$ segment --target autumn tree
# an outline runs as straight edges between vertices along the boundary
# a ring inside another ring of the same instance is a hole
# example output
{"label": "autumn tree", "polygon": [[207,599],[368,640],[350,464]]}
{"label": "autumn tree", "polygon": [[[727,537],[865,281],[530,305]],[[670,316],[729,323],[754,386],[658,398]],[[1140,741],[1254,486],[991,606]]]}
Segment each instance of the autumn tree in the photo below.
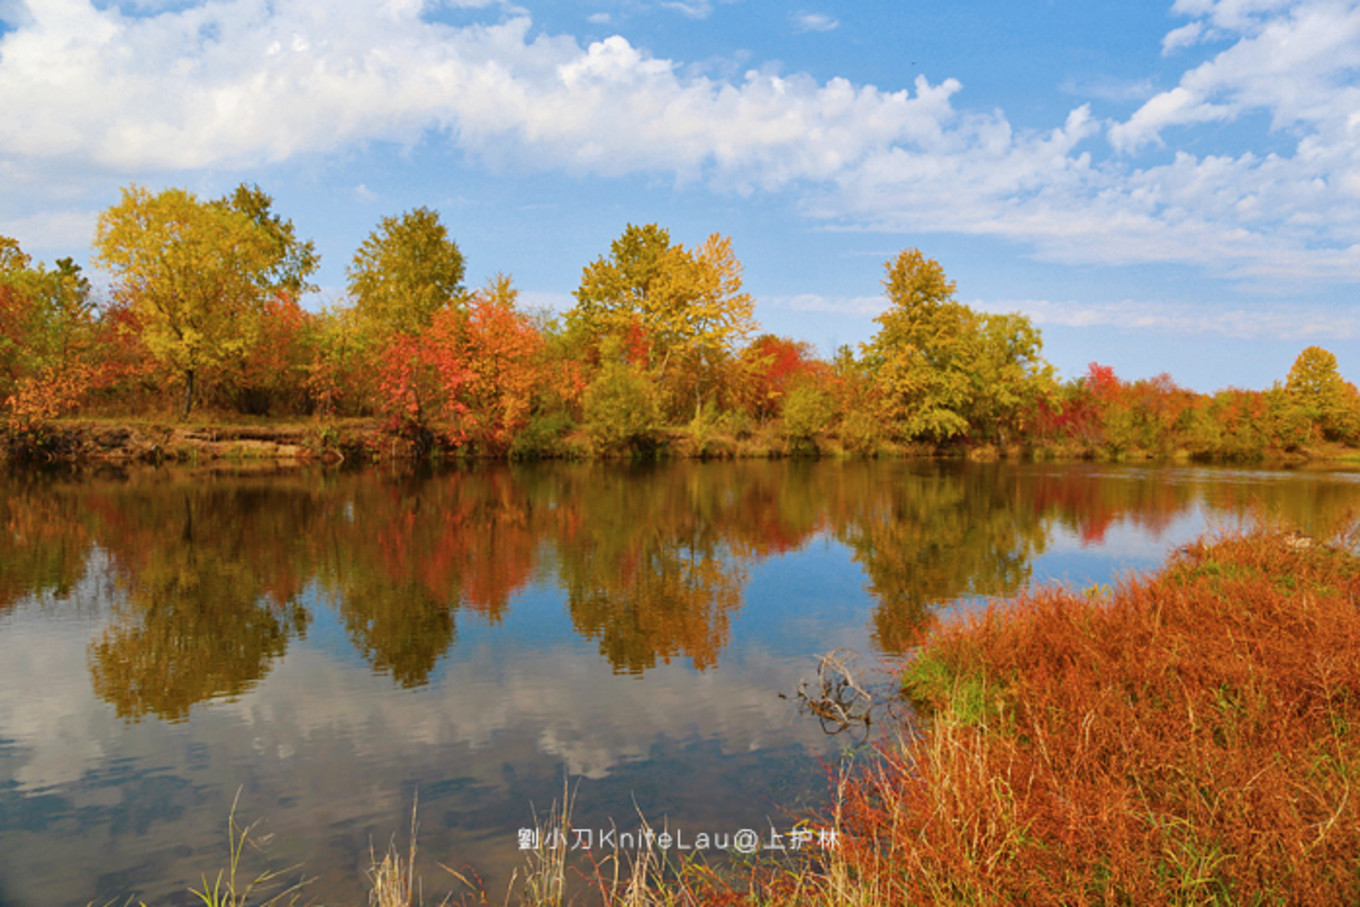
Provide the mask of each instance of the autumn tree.
{"label": "autumn tree", "polygon": [[1289,372],[1285,386],[1286,392],[1328,440],[1360,440],[1360,405],[1357,401],[1355,389],[1340,376],[1336,355],[1317,346],[1310,346],[1300,353]]}
{"label": "autumn tree", "polygon": [[35,265],[14,239],[0,236],[0,403],[8,403],[11,419],[26,424],[45,421],[73,407],[93,383],[95,319],[90,283],[70,258],[58,259],[54,268],[41,263]]}
{"label": "autumn tree", "polygon": [[30,256],[23,252],[18,240],[8,236],[0,235],[0,273],[4,273],[21,270],[27,268],[31,261]]}
{"label": "autumn tree", "polygon": [[965,433],[969,425],[964,414],[973,388],[966,366],[974,355],[978,315],[952,298],[957,285],[948,279],[937,261],[925,258],[917,249],[908,249],[888,264],[884,285],[891,307],[875,319],[881,328],[865,349],[865,355],[885,396],[888,417],[909,437],[922,436],[942,440]]}
{"label": "autumn tree", "polygon": [[982,315],[980,319],[980,341],[970,374],[974,390],[965,413],[972,432],[982,437],[1005,443],[1026,433],[1031,426],[1027,420],[1041,400],[1049,399],[1057,392],[1052,366],[1041,356],[1042,344],[1040,333],[1026,317],[1014,313]]}
{"label": "autumn tree", "polygon": [[259,275],[265,288],[285,290],[294,301],[303,294],[318,289],[309,279],[320,266],[320,257],[312,240],[299,240],[292,222],[272,212],[273,199],[258,186],[242,183],[229,195],[219,200],[216,204],[247,216],[267,237],[270,248],[270,263]]}
{"label": "autumn tree", "polygon": [[546,377],[542,356],[543,342],[533,322],[517,309],[518,294],[507,275],[498,274],[471,295],[467,316],[460,327],[459,350],[470,372],[461,394],[469,410],[472,437],[483,450],[499,453],[507,450],[515,436],[528,422],[536,394]]}
{"label": "autumn tree", "polygon": [[261,322],[253,343],[239,359],[239,367],[226,377],[231,400],[239,410],[258,414],[285,409],[295,412],[307,408],[307,379],[316,341],[316,319],[299,305],[301,296],[318,288],[309,281],[321,262],[313,242],[300,240],[292,222],[273,212],[273,199],[257,185],[241,184],[230,194],[214,203],[247,216],[269,240],[271,264],[260,273],[261,287],[267,292],[260,313]]}
{"label": "autumn tree", "polygon": [[125,297],[138,315],[147,349],[184,382],[184,416],[189,414],[195,402],[196,384],[202,373],[229,361],[239,361],[257,338],[260,313],[265,302],[279,287],[271,282],[281,267],[278,237],[259,225],[253,216],[220,202],[202,202],[186,190],[171,188],[155,194],[137,185],[124,189],[120,203],[100,214],[95,239],[96,260],[115,274],[117,292]]}
{"label": "autumn tree", "polygon": [[741,369],[743,377],[741,399],[751,414],[761,419],[771,418],[780,412],[786,396],[799,385],[810,383],[827,384],[831,371],[828,365],[817,358],[810,344],[771,334],[763,334],[749,343],[741,352]]}
{"label": "autumn tree", "polygon": [[886,264],[885,290],[891,306],[877,318],[881,330],[863,347],[865,363],[881,393],[886,415],[906,437],[923,437],[939,441],[970,433],[1003,441],[1018,425],[1019,415],[1052,384],[1052,368],[1042,359],[1040,335],[1023,316],[982,314],[954,300],[955,282],[948,280],[939,263],[910,248]]}
{"label": "autumn tree", "polygon": [[629,224],[621,237],[612,243],[610,257],[602,256],[585,268],[576,294],[577,304],[568,315],[569,324],[593,338],[611,335],[626,337],[646,361],[638,363],[656,383],[676,389],[676,371],[688,373],[698,413],[716,367],[754,327],[752,298],[742,290],[741,265],[732,252],[730,239],[715,233],[693,251],[671,241],[668,231],[653,224],[640,227]]}
{"label": "autumn tree", "polygon": [[583,403],[584,411],[594,441],[603,450],[615,450],[626,447],[636,449],[648,447],[659,421],[653,385],[643,375],[640,368],[625,357],[620,340],[613,336],[605,338],[601,348],[601,367],[595,379],[585,390]]}
{"label": "autumn tree", "polygon": [[356,251],[348,271],[348,288],[361,316],[372,330],[384,335],[394,332],[415,333],[429,325],[438,309],[461,300],[464,290],[462,283],[465,268],[463,256],[435,211],[422,206],[399,216],[384,218]]}

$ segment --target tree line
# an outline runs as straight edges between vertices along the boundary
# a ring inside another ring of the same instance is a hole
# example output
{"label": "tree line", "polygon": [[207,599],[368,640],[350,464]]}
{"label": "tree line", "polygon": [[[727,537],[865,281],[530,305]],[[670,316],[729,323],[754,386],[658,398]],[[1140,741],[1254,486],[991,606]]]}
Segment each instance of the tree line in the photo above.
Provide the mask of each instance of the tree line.
{"label": "tree line", "polygon": [[1262,391],[1231,388],[1208,395],[1181,388],[1167,375],[1129,382],[1094,362],[1082,376],[1060,382],[1042,354],[1041,333],[1021,314],[985,314],[962,304],[939,263],[910,248],[884,264],[887,306],[870,341],[823,359],[805,342],[760,332],[730,239],[717,233],[688,248],[657,224],[627,226],[608,251],[584,267],[573,307],[561,316],[524,309],[510,277],[499,273],[474,290],[465,286],[465,259],[436,212],[423,207],[382,219],[350,259],[345,299],[316,313],[300,306],[321,258],[259,187],[243,184],[226,197],[204,200],[185,190],[128,187],[96,223],[93,262],[114,278],[107,293],[97,293],[71,258],[35,264],[15,239],[0,236],[0,391],[10,432],[36,436],[60,416],[192,414],[379,418],[387,431],[411,439],[417,450],[518,457],[653,452],[679,442],[698,454],[833,452],[862,453],[948,447],[1089,456],[1170,455],[1239,459],[1306,450],[1323,443],[1360,444],[1360,393],[1340,375],[1334,355],[1315,346],[1303,350],[1284,382]]}

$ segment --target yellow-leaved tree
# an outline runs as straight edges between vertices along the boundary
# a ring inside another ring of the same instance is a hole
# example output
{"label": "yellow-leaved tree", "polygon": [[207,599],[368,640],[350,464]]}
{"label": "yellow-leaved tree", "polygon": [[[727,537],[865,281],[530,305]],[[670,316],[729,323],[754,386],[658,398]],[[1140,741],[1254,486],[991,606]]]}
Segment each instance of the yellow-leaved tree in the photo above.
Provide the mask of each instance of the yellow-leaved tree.
{"label": "yellow-leaved tree", "polygon": [[250,214],[222,202],[204,202],[188,191],[172,187],[155,193],[136,185],[123,189],[121,202],[100,214],[94,242],[96,262],[114,274],[116,292],[125,297],[138,318],[146,348],[184,382],[183,413],[187,418],[195,402],[196,385],[203,373],[235,357],[244,356],[256,340],[262,308],[269,295],[279,289],[270,279],[280,260],[279,241]]}
{"label": "yellow-leaved tree", "polygon": [[682,388],[693,392],[697,412],[718,368],[755,327],[752,298],[742,290],[741,265],[732,251],[730,238],[715,233],[693,250],[671,243],[668,231],[654,224],[639,227],[629,224],[620,238],[612,243],[610,258],[601,257],[584,269],[575,307],[567,316],[570,324],[596,341],[609,334],[624,339],[635,365],[645,369],[651,379],[674,395]]}
{"label": "yellow-leaved tree", "polygon": [[382,338],[395,332],[413,335],[428,327],[437,312],[449,305],[462,306],[464,302],[464,258],[435,210],[420,207],[396,217],[385,217],[356,252],[348,270],[350,294],[369,333]]}
{"label": "yellow-leaved tree", "polygon": [[1336,355],[1318,346],[1310,346],[1302,351],[1296,359],[1288,375],[1285,389],[1289,398],[1296,403],[1327,440],[1354,443],[1360,439],[1360,400],[1355,387],[1344,380],[1339,371]]}
{"label": "yellow-leaved tree", "polygon": [[891,306],[876,319],[881,329],[863,349],[865,366],[871,373],[884,409],[882,415],[904,437],[943,441],[963,435],[1005,442],[1022,429],[1023,416],[1054,388],[1052,368],[1041,356],[1042,338],[1026,317],[1017,314],[999,315],[978,312],[954,300],[955,282],[948,280],[940,264],[909,248],[887,263],[884,285]]}

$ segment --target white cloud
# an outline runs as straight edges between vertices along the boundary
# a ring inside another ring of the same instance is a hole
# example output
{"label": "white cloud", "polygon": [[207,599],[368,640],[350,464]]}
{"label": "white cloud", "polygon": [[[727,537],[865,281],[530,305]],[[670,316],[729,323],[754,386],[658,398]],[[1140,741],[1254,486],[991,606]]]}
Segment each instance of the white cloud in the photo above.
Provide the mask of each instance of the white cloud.
{"label": "white cloud", "polygon": [[528,37],[530,21],[522,16],[496,25],[455,28],[421,21],[417,10],[359,0],[320,16],[311,5],[285,0],[268,7],[250,0],[229,0],[176,13],[131,19],[79,0],[62,0],[38,11],[34,24],[0,38],[0,115],[10,126],[0,136],[0,156],[39,162],[79,158],[114,172],[251,166],[373,139],[412,143],[430,128],[444,129],[465,147],[489,157],[520,159],[581,172],[613,174],[645,169],[696,175],[708,170],[731,186],[780,185],[801,178],[826,178],[896,137],[938,129],[931,119],[948,113],[940,99],[953,92],[918,83],[923,91],[887,93],[836,79],[822,85],[807,77],[752,71],[736,82],[681,76],[672,61],[650,57],[617,35],[583,49],[570,37]]}
{"label": "white cloud", "polygon": [[[1177,3],[1177,9],[1203,9],[1217,28],[1239,30],[1238,41],[1209,61],[1187,72],[1176,87],[1151,99],[1127,122],[1110,128],[1110,141],[1120,150],[1131,151],[1160,140],[1161,132],[1175,126],[1232,119],[1254,109],[1270,112],[1273,128],[1327,129],[1360,111],[1360,94],[1351,83],[1360,65],[1360,5],[1322,0],[1306,0],[1291,5],[1286,12],[1264,20],[1252,14],[1276,9],[1282,2],[1224,2],[1215,3]],[[1170,32],[1168,41],[1192,27],[1200,22]]]}
{"label": "white cloud", "polygon": [[1203,22],[1196,21],[1173,30],[1164,37],[1162,43],[1162,50],[1164,56],[1178,49],[1199,43],[1204,37],[1205,28]]}
{"label": "white cloud", "polygon": [[[840,228],[989,235],[1029,244],[1045,260],[1079,263],[1181,262],[1233,277],[1354,282],[1360,261],[1360,4],[1335,0],[1178,0],[1174,10],[1195,20],[1167,35],[1166,49],[1214,35],[1231,43],[1119,123],[1099,122],[1083,105],[1050,130],[1016,130],[1002,111],[978,112],[954,105],[964,87],[954,78],[897,91],[758,68],[728,75],[649,55],[618,34],[584,47],[570,36],[534,34],[527,16],[496,7],[498,22],[454,27],[422,19],[422,0],[347,0],[323,10],[300,0],[219,0],[137,17],[77,0],[34,3],[0,42],[0,173],[23,174],[25,186],[60,168],[125,175],[243,168],[380,141],[410,144],[432,133],[490,164],[608,176],[644,172],[707,183],[716,190],[795,192],[804,213]],[[1248,133],[1242,143],[1269,140],[1274,152],[1140,154],[1207,124],[1211,126],[1265,112],[1275,134]],[[1149,84],[1135,81],[1105,88],[1146,93]],[[691,15],[712,10],[706,2],[682,4]],[[13,178],[0,201],[20,197]],[[1094,140],[1103,132],[1116,154]]]}
{"label": "white cloud", "polygon": [[1360,339],[1360,319],[1339,319],[1335,312],[1318,306],[1222,307],[1189,310],[1183,306],[1153,301],[1130,299],[1114,303],[1092,304],[1068,301],[1032,300],[979,300],[969,303],[975,309],[995,313],[1019,312],[1038,324],[1071,327],[1112,327],[1122,329],[1140,329],[1180,335],[1215,335],[1243,339],[1267,339],[1295,341]]}
{"label": "white cloud", "polygon": [[709,17],[713,10],[712,4],[706,0],[673,0],[673,2],[662,2],[661,6],[679,12],[687,17],[695,19],[705,19]]}
{"label": "white cloud", "polygon": [[808,312],[823,312],[864,317],[871,317],[880,314],[887,309],[888,304],[885,296],[881,294],[873,296],[830,296],[808,293],[788,296],[778,296],[762,297],[761,304],[773,307]]}
{"label": "white cloud", "polygon": [[1059,90],[1066,94],[1084,98],[1090,98],[1114,102],[1124,102],[1147,99],[1156,93],[1150,79],[1129,80],[1106,77],[1081,80],[1071,78],[1065,79],[1059,86]]}
{"label": "white cloud", "polygon": [[836,29],[840,24],[837,19],[820,13],[797,12],[792,15],[794,25],[797,30],[805,32],[826,32]]}
{"label": "white cloud", "polygon": [[79,247],[87,244],[94,233],[98,213],[94,211],[79,211],[47,210],[21,218],[0,220],[0,234],[19,238],[25,250]]}

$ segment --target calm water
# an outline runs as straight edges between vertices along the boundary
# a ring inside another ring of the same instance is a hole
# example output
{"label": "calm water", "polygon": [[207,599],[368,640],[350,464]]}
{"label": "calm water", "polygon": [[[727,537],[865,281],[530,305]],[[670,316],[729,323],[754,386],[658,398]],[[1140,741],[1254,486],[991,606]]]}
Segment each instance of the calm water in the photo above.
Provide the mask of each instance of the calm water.
{"label": "calm water", "polygon": [[370,852],[404,829],[417,792],[427,894],[454,886],[433,861],[476,870],[497,902],[519,855],[516,835],[560,795],[564,771],[579,782],[575,819],[582,828],[634,825],[639,809],[651,822],[693,832],[788,826],[787,811],[824,800],[820,762],[842,746],[779,696],[815,673],[816,655],[844,645],[890,664],[921,628],[1036,582],[1103,583],[1159,564],[1170,549],[1259,508],[1323,535],[1360,507],[1360,475],[1353,473],[959,464],[750,462],[633,469],[616,465],[493,468],[419,475],[375,471],[10,473],[0,485],[0,904],[79,904],[137,895],[155,904],[191,903],[186,887],[224,862],[226,816],[239,789],[241,818],[262,820],[272,866],[305,863],[316,900],[366,904],[362,878]]}

